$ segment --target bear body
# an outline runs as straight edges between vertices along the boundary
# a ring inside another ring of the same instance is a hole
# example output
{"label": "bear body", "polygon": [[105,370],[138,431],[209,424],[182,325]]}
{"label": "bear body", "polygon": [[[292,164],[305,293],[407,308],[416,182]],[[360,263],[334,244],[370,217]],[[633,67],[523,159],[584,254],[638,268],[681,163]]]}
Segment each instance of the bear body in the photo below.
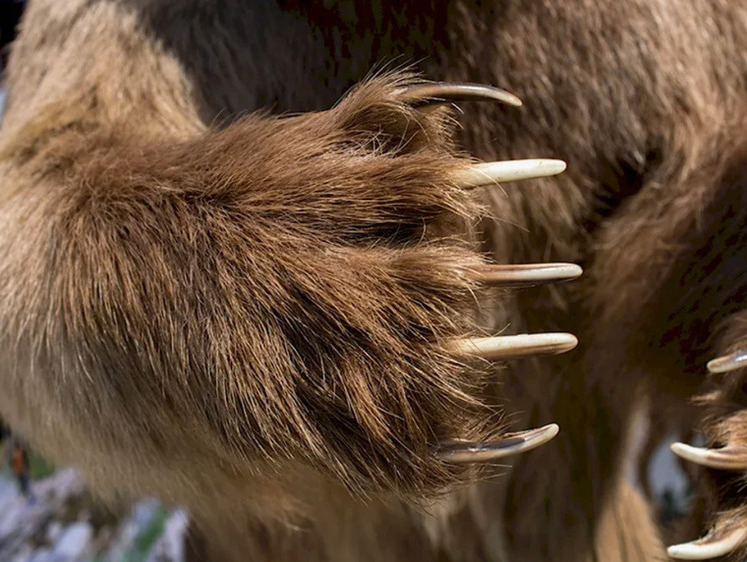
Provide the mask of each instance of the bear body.
{"label": "bear body", "polygon": [[[260,2],[189,0],[31,0],[9,62],[7,108],[0,135],[0,414],[50,458],[79,466],[100,493],[151,494],[190,507],[206,540],[207,556],[222,560],[650,560],[664,555],[645,500],[627,484],[626,469],[636,461],[635,420],[665,406],[681,413],[706,382],[704,363],[742,343],[739,316],[746,303],[747,22],[744,8],[729,0],[649,1]],[[558,438],[489,475],[442,461],[433,451],[445,439],[483,440],[552,422],[562,427]],[[568,356],[518,359],[500,370],[450,353],[452,338],[561,331],[577,333],[581,345]],[[490,263],[576,262],[587,272],[575,283],[507,291],[483,288],[463,272]],[[406,95],[420,84],[409,65],[425,77],[439,81],[495,84],[520,95],[523,108],[487,103],[462,103],[456,130],[448,107],[419,107]],[[570,166],[564,175],[467,191],[453,179],[473,164],[472,156],[485,160],[563,158]],[[717,437],[733,425],[719,413]]]}

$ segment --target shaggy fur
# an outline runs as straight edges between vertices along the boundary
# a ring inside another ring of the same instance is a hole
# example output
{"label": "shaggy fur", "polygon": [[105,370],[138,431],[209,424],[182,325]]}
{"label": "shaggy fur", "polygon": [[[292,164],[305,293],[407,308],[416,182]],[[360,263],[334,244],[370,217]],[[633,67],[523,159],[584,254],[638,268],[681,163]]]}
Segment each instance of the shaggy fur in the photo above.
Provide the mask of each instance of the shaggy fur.
{"label": "shaggy fur", "polygon": [[[646,400],[685,404],[705,380],[703,364],[743,336],[717,337],[717,327],[745,306],[744,117],[747,113],[747,15],[729,0],[650,0],[324,3],[185,0],[31,1],[10,61],[8,109],[0,133],[0,296],[1,414],[48,456],[80,466],[100,492],[151,493],[193,508],[214,559],[283,560],[650,560],[663,555],[644,501],[623,480],[632,449],[631,421]],[[377,62],[418,60],[428,78],[493,83],[516,91],[527,103],[522,110],[490,105],[464,105],[459,138],[471,153],[485,159],[560,157],[571,164],[563,177],[466,194],[451,184],[450,174],[471,161],[455,147],[446,110],[416,111],[401,99],[408,75],[367,75]],[[444,437],[481,438],[554,420],[563,428],[555,441],[519,458],[501,478],[445,490],[476,475],[438,462],[432,447]],[[493,374],[444,351],[450,338],[507,328],[510,332],[566,330],[580,334],[581,346],[569,357],[517,361]],[[577,261],[588,270],[582,282],[507,295],[483,294],[464,276],[464,269],[489,257],[498,262]],[[716,413],[714,440],[741,426],[737,417]],[[281,118],[249,112],[266,107],[277,113],[319,111]],[[330,110],[345,90],[370,76]],[[490,211],[473,232],[483,207]],[[500,423],[494,405],[508,412]]]}

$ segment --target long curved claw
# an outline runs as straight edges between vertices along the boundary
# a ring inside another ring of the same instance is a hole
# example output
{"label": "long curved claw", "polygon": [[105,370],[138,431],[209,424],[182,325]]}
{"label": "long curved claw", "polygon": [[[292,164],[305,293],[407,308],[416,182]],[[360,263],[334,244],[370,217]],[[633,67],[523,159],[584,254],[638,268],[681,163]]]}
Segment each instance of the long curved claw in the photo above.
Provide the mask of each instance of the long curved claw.
{"label": "long curved claw", "polygon": [[475,164],[454,173],[452,179],[460,187],[468,189],[492,185],[502,182],[510,182],[558,175],[566,169],[566,164],[563,160],[551,159],[526,159],[522,160],[515,160],[499,161]]}
{"label": "long curved claw", "polygon": [[682,458],[706,467],[716,469],[740,471],[747,470],[747,449],[732,447],[726,447],[719,449],[712,449],[695,447],[682,443],[676,442],[669,446],[674,453]]}
{"label": "long curved claw", "polygon": [[457,102],[486,101],[502,103],[519,108],[523,103],[520,98],[508,91],[491,86],[479,84],[439,82],[441,83],[428,83],[409,87],[405,93],[405,98],[411,100],[411,104],[416,107],[437,103],[450,102]]}
{"label": "long curved claw", "polygon": [[739,350],[733,353],[711,360],[707,365],[708,370],[712,373],[722,373],[727,372],[741,368],[747,367],[747,350]]}
{"label": "long curved claw", "polygon": [[538,355],[548,355],[564,353],[575,348],[578,342],[577,338],[571,334],[565,333],[543,333],[539,334],[524,334],[507,336],[481,337],[469,338],[456,341],[450,346],[450,351],[459,354],[467,355],[488,360],[514,359]]}
{"label": "long curved claw", "polygon": [[569,280],[577,278],[584,272],[578,265],[567,263],[540,263],[538,264],[499,265],[485,265],[474,267],[469,270],[469,274],[474,280],[487,285],[509,287],[519,287],[537,285]]}
{"label": "long curved claw", "polygon": [[726,555],[735,550],[747,537],[747,528],[730,525],[723,525],[715,527],[704,537],[695,541],[676,545],[668,547],[667,551],[670,557],[678,559],[691,560],[704,560],[718,557]]}
{"label": "long curved claw", "polygon": [[547,442],[557,435],[559,428],[557,424],[550,424],[540,428],[509,434],[497,441],[491,442],[473,442],[457,440],[442,442],[436,454],[443,460],[452,463],[476,463],[489,462],[530,450]]}

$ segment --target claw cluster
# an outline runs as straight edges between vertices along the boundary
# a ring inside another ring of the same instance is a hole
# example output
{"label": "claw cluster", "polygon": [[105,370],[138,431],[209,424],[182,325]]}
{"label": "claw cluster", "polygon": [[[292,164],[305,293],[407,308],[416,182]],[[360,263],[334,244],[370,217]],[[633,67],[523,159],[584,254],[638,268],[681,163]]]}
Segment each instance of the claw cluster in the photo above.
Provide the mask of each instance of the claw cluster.
{"label": "claw cluster", "polygon": [[[578,341],[569,333],[545,333],[463,339],[451,343],[450,351],[459,356],[474,357],[486,360],[505,360],[538,355],[562,353],[573,349]],[[471,463],[492,461],[538,447],[553,438],[560,431],[557,425],[551,424],[540,428],[506,435],[500,440],[488,442],[471,442],[458,439],[440,442],[437,452],[438,457],[449,463]],[[452,180],[460,189],[470,189],[510,182],[557,175],[565,170],[566,164],[562,160],[532,159],[481,163],[475,164],[452,174]],[[528,286],[573,279],[581,275],[581,268],[572,264],[480,265],[466,272],[476,281],[485,285],[509,287]],[[413,86],[406,90],[405,97],[415,107],[426,107],[433,104],[458,101],[496,101],[519,107],[522,101],[510,92],[482,85],[438,83]]]}
{"label": "claw cluster", "polygon": [[[747,542],[747,528],[744,524],[744,515],[739,509],[721,513],[711,530],[703,537],[695,541],[672,546],[668,548],[668,554],[674,558],[688,560],[705,560],[729,555],[737,550]],[[710,469],[735,473],[747,473],[747,443],[736,442],[736,436],[732,436],[723,447],[713,448],[694,447],[683,443],[673,443],[671,448],[674,453],[684,459]],[[712,373],[732,373],[747,367],[747,350],[742,349],[710,361],[706,367]]]}

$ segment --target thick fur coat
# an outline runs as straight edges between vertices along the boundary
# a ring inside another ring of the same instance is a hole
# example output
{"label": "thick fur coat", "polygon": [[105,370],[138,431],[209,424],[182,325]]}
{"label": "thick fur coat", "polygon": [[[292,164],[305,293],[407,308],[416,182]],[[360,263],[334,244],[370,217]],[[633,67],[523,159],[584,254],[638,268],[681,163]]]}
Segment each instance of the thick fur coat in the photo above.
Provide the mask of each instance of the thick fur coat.
{"label": "thick fur coat", "polygon": [[[101,493],[150,494],[191,507],[206,539],[207,556],[223,560],[656,560],[665,556],[644,499],[627,484],[625,469],[635,462],[634,418],[660,403],[682,408],[709,383],[713,440],[746,439],[740,382],[705,381],[705,361],[745,343],[744,312],[747,296],[747,128],[747,9],[730,0],[460,1],[274,3],[231,0],[31,0],[9,62],[7,110],[0,134],[0,414],[51,458],[80,467]],[[445,438],[483,439],[549,422],[561,424],[557,439],[496,473],[455,467],[434,455],[434,444]],[[566,357],[514,361],[500,370],[450,353],[447,342],[470,334],[563,331],[578,333],[581,345]],[[414,75],[380,70],[411,62],[428,79],[490,83],[515,91],[526,103],[521,109],[485,104],[422,110],[404,95]],[[464,271],[484,262],[581,262],[587,273],[578,283],[503,293],[478,287]],[[568,172],[556,178],[467,192],[452,179],[474,159],[553,157],[568,161]],[[731,492],[725,501],[743,518],[742,497]]]}

